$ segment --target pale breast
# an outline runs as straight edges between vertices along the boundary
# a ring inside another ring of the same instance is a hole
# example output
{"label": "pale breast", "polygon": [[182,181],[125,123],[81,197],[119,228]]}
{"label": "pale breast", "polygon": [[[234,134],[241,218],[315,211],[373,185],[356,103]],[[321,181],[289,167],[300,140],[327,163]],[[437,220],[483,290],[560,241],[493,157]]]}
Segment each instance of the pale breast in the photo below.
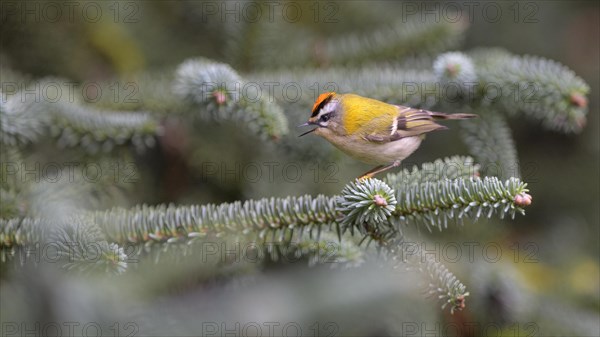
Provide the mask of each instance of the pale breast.
{"label": "pale breast", "polygon": [[389,164],[398,161],[402,161],[414,152],[420,145],[422,138],[418,136],[402,138],[395,141],[384,143],[377,143],[364,140],[357,137],[339,136],[323,128],[319,128],[315,133],[325,138],[339,149],[354,158],[366,163],[375,164]]}

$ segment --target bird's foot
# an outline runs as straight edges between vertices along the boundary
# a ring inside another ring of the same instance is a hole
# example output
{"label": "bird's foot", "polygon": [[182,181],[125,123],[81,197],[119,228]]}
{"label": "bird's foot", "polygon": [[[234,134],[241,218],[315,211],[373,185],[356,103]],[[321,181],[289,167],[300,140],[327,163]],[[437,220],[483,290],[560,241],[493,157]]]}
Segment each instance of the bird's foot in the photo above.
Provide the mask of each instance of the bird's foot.
{"label": "bird's foot", "polygon": [[375,175],[383,172],[395,167],[399,166],[401,162],[397,161],[393,163],[388,165],[381,165],[374,168],[369,171],[366,172],[357,178],[357,180],[361,182],[374,177]]}

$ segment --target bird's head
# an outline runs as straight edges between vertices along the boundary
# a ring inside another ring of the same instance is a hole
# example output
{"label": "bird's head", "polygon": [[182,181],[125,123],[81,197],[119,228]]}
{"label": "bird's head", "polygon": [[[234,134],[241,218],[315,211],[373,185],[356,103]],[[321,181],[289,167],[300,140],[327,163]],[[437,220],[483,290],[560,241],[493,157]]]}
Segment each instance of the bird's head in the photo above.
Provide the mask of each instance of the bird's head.
{"label": "bird's head", "polygon": [[299,126],[306,126],[313,125],[318,127],[305,133],[300,136],[310,133],[321,128],[329,129],[333,129],[339,126],[340,115],[338,107],[339,103],[338,95],[334,92],[325,92],[318,97],[313,106],[310,117],[307,122]]}

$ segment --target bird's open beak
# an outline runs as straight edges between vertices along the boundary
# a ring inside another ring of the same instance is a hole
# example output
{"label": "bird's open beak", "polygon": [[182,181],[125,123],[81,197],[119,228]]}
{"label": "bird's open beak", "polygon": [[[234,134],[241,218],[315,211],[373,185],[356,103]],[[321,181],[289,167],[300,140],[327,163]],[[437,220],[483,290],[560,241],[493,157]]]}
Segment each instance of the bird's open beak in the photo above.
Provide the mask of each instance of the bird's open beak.
{"label": "bird's open beak", "polygon": [[[311,123],[310,121],[305,123],[304,123],[300,125],[298,125],[298,127],[302,127],[312,125],[314,125],[314,123]],[[315,131],[317,128],[310,130],[301,134],[301,135],[298,136],[301,137],[305,135]]]}

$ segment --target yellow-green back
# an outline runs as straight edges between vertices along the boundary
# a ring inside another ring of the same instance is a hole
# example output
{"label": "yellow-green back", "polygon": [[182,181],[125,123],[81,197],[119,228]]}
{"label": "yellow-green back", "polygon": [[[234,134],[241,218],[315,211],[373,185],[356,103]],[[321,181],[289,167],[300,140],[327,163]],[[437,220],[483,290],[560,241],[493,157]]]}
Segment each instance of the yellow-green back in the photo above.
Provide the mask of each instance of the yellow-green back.
{"label": "yellow-green back", "polygon": [[368,98],[353,94],[345,94],[342,98],[341,103],[344,110],[343,121],[345,129],[348,134],[353,134],[359,131],[365,131],[370,134],[370,131],[360,129],[368,125],[375,130],[388,130],[391,126],[394,120],[398,115],[398,111],[397,106],[393,105],[373,99]]}

